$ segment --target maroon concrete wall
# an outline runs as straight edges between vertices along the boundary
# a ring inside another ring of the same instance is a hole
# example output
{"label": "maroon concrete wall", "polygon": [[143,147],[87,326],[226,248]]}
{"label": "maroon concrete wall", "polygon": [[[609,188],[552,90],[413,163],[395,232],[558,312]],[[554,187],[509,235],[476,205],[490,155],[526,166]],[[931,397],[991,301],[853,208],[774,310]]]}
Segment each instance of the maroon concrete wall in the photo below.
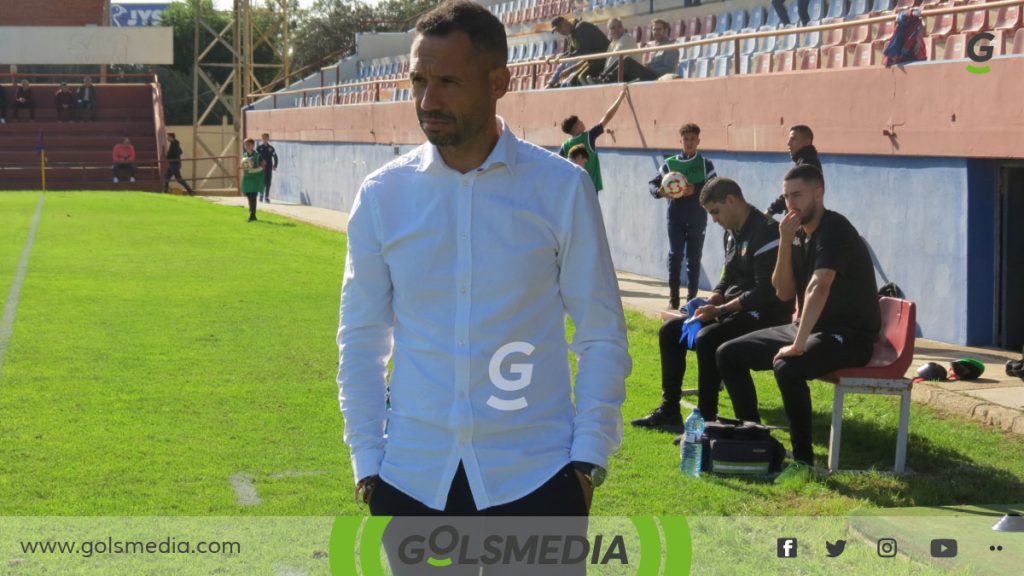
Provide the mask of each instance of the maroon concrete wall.
{"label": "maroon concrete wall", "polygon": [[2,0],[0,4],[0,26],[70,26],[103,25],[105,21],[104,16],[105,12],[106,0],[66,0],[41,2],[37,0]]}

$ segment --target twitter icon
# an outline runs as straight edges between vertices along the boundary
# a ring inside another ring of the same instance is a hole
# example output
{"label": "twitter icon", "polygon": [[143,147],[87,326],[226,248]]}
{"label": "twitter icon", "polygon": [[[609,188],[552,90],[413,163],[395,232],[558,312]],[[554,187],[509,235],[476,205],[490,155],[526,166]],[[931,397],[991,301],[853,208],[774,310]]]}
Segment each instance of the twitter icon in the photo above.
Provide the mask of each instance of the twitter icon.
{"label": "twitter icon", "polygon": [[832,558],[840,556],[845,550],[846,541],[840,539],[834,543],[826,541],[827,556]]}

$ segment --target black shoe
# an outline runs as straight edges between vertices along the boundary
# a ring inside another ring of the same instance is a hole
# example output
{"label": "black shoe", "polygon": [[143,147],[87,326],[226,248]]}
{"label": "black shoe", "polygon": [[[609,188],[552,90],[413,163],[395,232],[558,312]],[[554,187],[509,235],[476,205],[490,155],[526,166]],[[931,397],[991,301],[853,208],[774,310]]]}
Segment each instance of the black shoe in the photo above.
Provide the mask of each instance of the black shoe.
{"label": "black shoe", "polygon": [[643,428],[663,430],[678,433],[683,432],[683,420],[679,412],[669,413],[660,407],[644,417],[631,421],[631,425]]}
{"label": "black shoe", "polygon": [[257,219],[256,216],[250,216],[247,221],[249,222],[253,222],[258,220]]}

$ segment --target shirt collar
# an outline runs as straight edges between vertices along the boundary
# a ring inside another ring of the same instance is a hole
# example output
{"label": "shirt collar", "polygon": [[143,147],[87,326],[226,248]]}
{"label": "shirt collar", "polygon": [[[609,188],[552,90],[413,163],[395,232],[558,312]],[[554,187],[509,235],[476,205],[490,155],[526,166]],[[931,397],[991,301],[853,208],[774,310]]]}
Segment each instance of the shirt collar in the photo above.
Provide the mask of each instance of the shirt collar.
{"label": "shirt collar", "polygon": [[[514,175],[514,169],[516,162],[516,145],[518,140],[508,127],[503,118],[496,116],[495,118],[499,127],[499,138],[494,148],[489,155],[479,167],[475,169],[476,173],[489,170],[494,166],[500,164],[508,170],[510,175]],[[436,146],[428,142],[424,146],[417,172],[428,172],[443,168],[448,169]]]}

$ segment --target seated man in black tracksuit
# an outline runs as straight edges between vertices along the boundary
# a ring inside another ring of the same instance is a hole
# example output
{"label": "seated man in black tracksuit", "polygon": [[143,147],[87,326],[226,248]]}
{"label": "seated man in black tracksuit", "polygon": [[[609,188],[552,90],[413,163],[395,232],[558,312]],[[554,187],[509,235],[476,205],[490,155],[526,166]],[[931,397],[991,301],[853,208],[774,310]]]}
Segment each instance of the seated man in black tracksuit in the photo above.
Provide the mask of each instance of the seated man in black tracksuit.
{"label": "seated man in black tracksuit", "polygon": [[812,474],[813,461],[810,392],[807,381],[846,367],[863,366],[870,360],[881,323],[874,269],[867,247],[855,228],[845,217],[823,207],[824,182],[820,171],[811,165],[793,167],[784,178],[784,192],[789,211],[780,224],[780,245],[772,282],[780,299],[797,297],[800,311],[799,320],[790,324],[759,330],[726,343],[718,350],[717,365],[733,403],[736,419],[760,422],[756,393],[750,370],[773,370],[789,423],[794,462],[776,481],[806,481]]}
{"label": "seated man in black tracksuit", "polygon": [[[792,301],[783,304],[777,297],[771,283],[779,242],[778,224],[746,202],[739,185],[730,178],[715,177],[706,183],[700,195],[700,203],[716,223],[725,228],[724,241],[726,261],[721,280],[706,305],[696,310],[696,317],[703,325],[696,337],[695,345],[698,367],[698,407],[706,421],[716,420],[718,412],[718,400],[721,381],[716,363],[716,352],[723,343],[755,330],[786,323],[792,316]],[[684,319],[678,318],[663,324],[659,334],[661,357],[663,399],[661,406],[645,417],[632,421],[635,426],[679,431],[682,427],[682,418],[679,405],[686,364],[686,345],[680,342]]]}

